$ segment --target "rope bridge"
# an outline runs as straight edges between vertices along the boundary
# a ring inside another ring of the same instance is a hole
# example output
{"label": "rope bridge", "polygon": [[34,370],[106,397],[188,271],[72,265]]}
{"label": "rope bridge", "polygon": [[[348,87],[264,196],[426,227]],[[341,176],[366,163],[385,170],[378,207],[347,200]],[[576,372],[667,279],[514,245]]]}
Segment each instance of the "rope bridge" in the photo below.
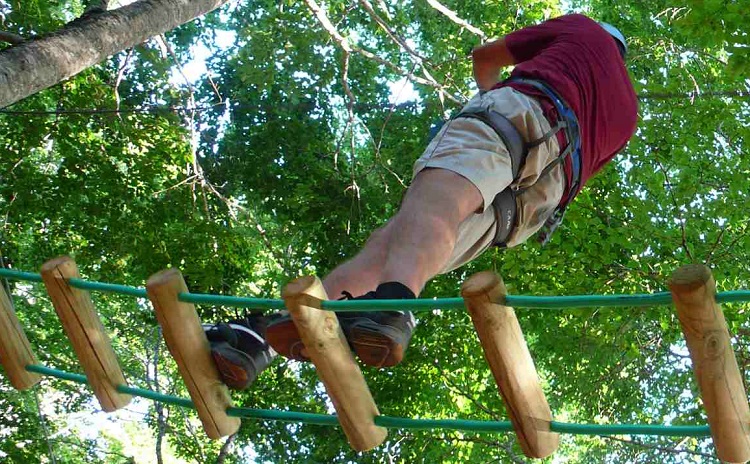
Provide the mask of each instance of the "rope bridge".
{"label": "rope bridge", "polygon": [[[414,429],[447,429],[478,432],[515,432],[527,457],[547,457],[559,446],[559,433],[597,435],[712,436],[720,459],[740,463],[750,459],[750,410],[719,303],[750,302],[750,289],[716,293],[713,277],[705,266],[692,265],[677,269],[669,283],[670,292],[624,295],[532,296],[508,295],[500,276],[487,272],[475,274],[462,285],[462,298],[402,300],[329,300],[318,278],[302,277],[285,286],[281,300],[189,293],[180,272],[172,268],[153,275],[145,288],[82,280],[72,259],[63,256],[45,263],[40,274],[0,268],[0,277],[20,281],[43,282],[86,375],[67,372],[40,365],[13,310],[10,297],[0,290],[0,360],[12,385],[19,390],[33,387],[43,375],[90,386],[104,410],[110,412],[127,405],[133,395],[196,410],[209,437],[218,438],[236,432],[241,417],[342,427],[354,450],[373,449],[385,440],[387,428]],[[709,425],[575,424],[554,421],[512,307],[558,309],[564,308],[667,305],[675,303],[707,413]],[[381,415],[340,330],[334,312],[393,309],[416,311],[468,309],[511,420],[491,421],[452,419],[412,419]],[[267,310],[289,310],[323,382],[337,409],[337,415],[234,407],[210,357],[209,347],[193,304],[208,304]],[[169,350],[175,359],[193,401],[128,385],[87,291],[109,292],[151,300]]]}

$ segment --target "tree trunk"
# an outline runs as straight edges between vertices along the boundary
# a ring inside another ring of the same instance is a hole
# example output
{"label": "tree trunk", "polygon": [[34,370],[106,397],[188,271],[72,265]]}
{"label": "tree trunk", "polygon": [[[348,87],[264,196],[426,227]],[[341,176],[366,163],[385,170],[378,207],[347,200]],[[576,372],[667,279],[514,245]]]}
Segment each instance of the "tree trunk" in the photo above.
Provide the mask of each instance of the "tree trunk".
{"label": "tree trunk", "polygon": [[150,37],[163,33],[223,5],[229,0],[142,0],[118,9],[99,13],[92,13],[71,22],[57,32],[45,37],[25,42],[0,52],[0,109],[68,78],[118,52],[143,42]]}

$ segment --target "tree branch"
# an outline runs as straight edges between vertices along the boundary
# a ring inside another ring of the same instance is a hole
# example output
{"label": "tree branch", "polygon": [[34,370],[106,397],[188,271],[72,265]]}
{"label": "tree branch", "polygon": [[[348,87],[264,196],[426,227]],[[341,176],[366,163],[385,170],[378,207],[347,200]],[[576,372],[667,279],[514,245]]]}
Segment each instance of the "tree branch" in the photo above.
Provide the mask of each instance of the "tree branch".
{"label": "tree branch", "polygon": [[448,388],[468,399],[479,409],[484,412],[495,421],[501,420],[500,419],[499,415],[493,411],[472,395],[468,393],[451,380],[449,378],[441,367],[437,360],[433,364],[439,369],[444,382]]}
{"label": "tree branch", "polygon": [[708,266],[712,259],[714,253],[717,249],[720,244],[725,233],[727,229],[728,223],[727,221],[722,228],[718,236],[710,250],[707,256],[705,261],[705,265]]}
{"label": "tree branch", "polygon": [[[427,68],[427,64],[434,69],[438,67],[428,59],[421,55],[416,51],[403,39],[396,34],[393,30],[376,12],[368,0],[359,0],[360,4],[363,6],[370,16],[402,50],[406,52],[418,66],[421,66],[423,74],[428,81],[438,85],[439,98],[442,105],[446,93],[444,84],[440,84],[431,74]],[[413,75],[414,69],[408,73]]]}
{"label": "tree branch", "polygon": [[113,450],[99,448],[97,441],[92,441],[91,446],[87,445],[85,442],[76,437],[76,439],[60,438],[53,439],[58,442],[74,446],[83,450],[87,454],[93,450],[97,453],[102,453],[106,455],[120,458],[125,460],[125,462],[133,462],[133,457]]}
{"label": "tree branch", "polygon": [[[157,434],[155,448],[156,456],[158,464],[163,464],[162,444],[166,431],[166,421],[164,413],[164,404],[157,401],[154,405],[157,415]],[[158,373],[159,353],[161,334],[159,329],[156,329],[153,345],[154,390],[158,393],[161,391],[159,383]]]}
{"label": "tree branch", "polygon": [[394,42],[402,49],[421,63],[428,60],[419,54],[407,44],[405,40],[396,35],[395,33],[385,21],[375,12],[373,7],[368,0],[359,0],[359,2],[365,9],[369,15],[386,33],[391,39]]}
{"label": "tree branch", "polygon": [[237,433],[231,435],[226,439],[222,445],[219,453],[216,460],[215,464],[223,464],[228,456],[232,448],[233,443],[236,439]]}
{"label": "tree branch", "polygon": [[427,3],[439,12],[458,25],[468,30],[474,34],[480,37],[481,41],[483,42],[487,40],[487,35],[483,31],[478,28],[473,26],[466,21],[462,19],[454,12],[436,0],[427,0]]}
{"label": "tree branch", "polygon": [[116,53],[136,45],[155,35],[161,34],[225,4],[229,0],[200,0],[186,1],[151,0],[136,2],[123,7],[75,20],[53,34],[0,51],[0,107],[4,107],[68,78]]}
{"label": "tree branch", "polygon": [[[355,98],[348,83],[348,73],[351,53],[344,49],[344,61],[342,69],[342,85],[347,98],[346,106],[347,106],[348,119],[346,127],[341,137],[345,136],[346,128],[350,129],[352,140],[354,136],[354,109]],[[338,170],[337,162],[338,160],[338,150],[334,156],[334,169]],[[352,157],[354,157],[354,152],[352,152]]]}
{"label": "tree branch", "polygon": [[746,236],[747,236],[750,231],[750,219],[743,224],[744,230],[735,237],[725,248],[724,252],[723,252],[717,256],[717,260],[722,259],[731,253],[732,250],[738,242]]}
{"label": "tree branch", "polygon": [[93,0],[87,7],[84,12],[84,16],[88,14],[95,13],[103,12],[108,10],[109,4],[109,0]]}
{"label": "tree branch", "polygon": [[664,176],[667,189],[671,198],[680,223],[680,226],[682,238],[682,245],[689,259],[694,262],[694,259],[687,243],[685,223],[686,222],[679,207],[668,173],[660,161],[656,160],[657,163]]}
{"label": "tree branch", "polygon": [[[444,86],[436,82],[421,78],[409,72],[402,69],[396,65],[364,49],[358,47],[352,44],[340,34],[321,7],[317,4],[315,0],[304,0],[308,7],[316,17],[320,23],[338,45],[345,51],[357,53],[390,69],[399,75],[407,78],[412,82],[428,86],[444,91]],[[447,97],[456,104],[463,105],[462,101],[450,94],[446,93]]]}
{"label": "tree branch", "polygon": [[256,229],[260,235],[264,245],[268,251],[278,267],[288,275],[294,275],[293,270],[285,268],[283,257],[279,256],[278,252],[274,249],[273,244],[269,238],[266,231],[254,215],[250,210],[238,204],[234,203],[228,198],[221,194],[212,183],[206,180],[205,187],[209,189],[212,193],[224,203],[227,208],[231,218],[239,223],[239,218],[235,209],[237,209],[245,213],[254,224]]}
{"label": "tree branch", "polygon": [[378,7],[382,10],[385,15],[387,19],[391,20],[393,18],[388,10],[387,6],[383,0],[376,0]]}
{"label": "tree branch", "polygon": [[119,86],[124,76],[126,68],[133,53],[134,48],[130,48],[127,53],[124,61],[118,72],[114,86],[114,92],[116,104],[116,108],[119,112],[120,107],[120,103]]}

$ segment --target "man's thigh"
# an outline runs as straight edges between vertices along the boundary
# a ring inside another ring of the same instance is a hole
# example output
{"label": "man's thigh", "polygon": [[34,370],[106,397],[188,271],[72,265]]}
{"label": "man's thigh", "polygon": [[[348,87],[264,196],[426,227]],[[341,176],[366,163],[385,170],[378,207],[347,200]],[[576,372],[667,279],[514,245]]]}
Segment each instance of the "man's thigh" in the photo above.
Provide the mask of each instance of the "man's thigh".
{"label": "man's thigh", "polygon": [[481,193],[474,183],[459,173],[452,170],[430,167],[422,170],[417,174],[405,195],[400,209],[411,212],[429,210],[436,214],[443,214],[447,218],[454,218],[458,223],[476,212],[481,210],[483,200]]}

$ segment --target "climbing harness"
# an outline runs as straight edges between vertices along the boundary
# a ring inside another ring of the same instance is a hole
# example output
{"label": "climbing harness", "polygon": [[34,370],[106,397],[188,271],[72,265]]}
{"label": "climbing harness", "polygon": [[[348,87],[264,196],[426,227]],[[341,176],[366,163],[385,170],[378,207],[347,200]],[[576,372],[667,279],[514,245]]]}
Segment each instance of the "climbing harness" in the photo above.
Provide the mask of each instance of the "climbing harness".
{"label": "climbing harness", "polygon": [[[493,129],[503,142],[510,154],[512,175],[514,184],[517,179],[527,155],[529,147],[525,142],[520,133],[508,118],[497,112],[481,106],[473,106],[465,109],[453,118],[470,118],[480,120]],[[516,223],[516,215],[517,211],[514,188],[510,186],[495,197],[492,203],[496,221],[496,230],[493,245],[504,246]]]}
{"label": "climbing harness", "polygon": [[528,154],[529,150],[547,141],[561,130],[565,131],[567,145],[557,158],[546,166],[536,181],[543,178],[570,155],[572,163],[572,179],[566,189],[567,198],[554,209],[538,233],[537,239],[543,246],[549,241],[553,233],[562,221],[566,207],[577,194],[580,188],[581,155],[580,132],[577,119],[572,109],[552,88],[542,81],[516,77],[504,81],[520,83],[534,87],[544,93],[554,105],[560,118],[552,128],[541,137],[526,143],[521,134],[508,118],[493,110],[480,106],[467,107],[451,119],[464,118],[479,119],[493,129],[504,143],[510,155],[513,179],[511,185],[495,196],[492,204],[497,224],[493,245],[504,249],[517,224],[517,197],[529,188],[522,189],[516,184],[523,164]]}

